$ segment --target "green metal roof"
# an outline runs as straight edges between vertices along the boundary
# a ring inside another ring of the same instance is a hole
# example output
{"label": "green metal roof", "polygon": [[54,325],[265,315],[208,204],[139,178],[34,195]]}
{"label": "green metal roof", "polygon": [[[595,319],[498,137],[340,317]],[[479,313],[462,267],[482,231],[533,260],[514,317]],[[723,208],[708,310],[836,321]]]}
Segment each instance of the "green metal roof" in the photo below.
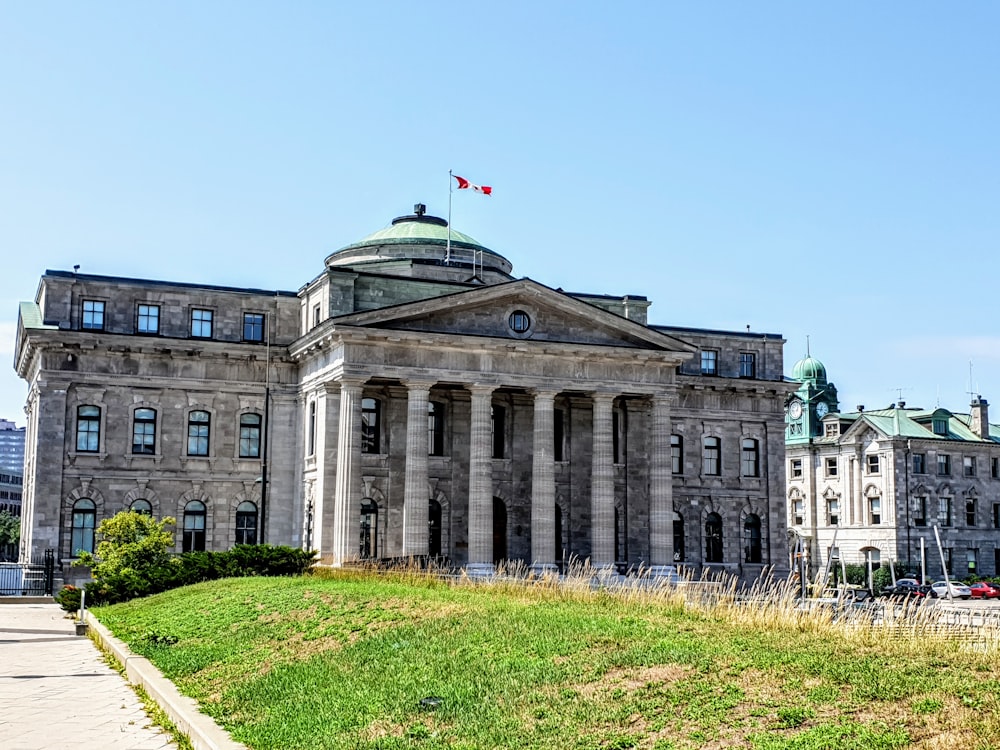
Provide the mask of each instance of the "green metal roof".
{"label": "green metal roof", "polygon": [[[944,409],[924,410],[916,409],[892,408],[890,409],[866,411],[862,413],[854,412],[835,415],[843,420],[854,422],[861,418],[865,419],[873,426],[890,437],[909,438],[931,440],[979,442],[985,442],[969,428],[970,415],[952,413]],[[948,423],[948,435],[940,435],[933,432],[932,421],[934,417],[945,418]],[[1000,425],[990,423],[990,439],[1000,443]]]}
{"label": "green metal roof", "polygon": [[45,324],[43,320],[39,306],[34,302],[21,302],[19,305],[19,315],[23,326],[27,329],[58,329],[58,326]]}
{"label": "green metal roof", "polygon": [[[447,244],[448,236],[448,227],[433,223],[422,221],[399,221],[341,249],[345,250],[374,245],[399,244]],[[470,236],[452,229],[451,234],[451,241],[452,245],[489,250]]]}

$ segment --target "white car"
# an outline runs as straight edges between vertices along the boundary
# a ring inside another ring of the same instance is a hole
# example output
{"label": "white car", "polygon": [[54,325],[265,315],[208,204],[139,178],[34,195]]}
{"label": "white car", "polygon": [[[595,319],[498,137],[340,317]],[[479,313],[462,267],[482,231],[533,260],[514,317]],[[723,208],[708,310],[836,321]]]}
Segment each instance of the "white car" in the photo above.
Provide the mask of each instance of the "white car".
{"label": "white car", "polygon": [[944,581],[940,581],[931,585],[931,590],[936,597],[943,598],[947,598],[949,593],[949,584],[952,598],[959,598],[966,600],[971,599],[971,589],[967,586],[960,584],[952,583],[948,583]]}

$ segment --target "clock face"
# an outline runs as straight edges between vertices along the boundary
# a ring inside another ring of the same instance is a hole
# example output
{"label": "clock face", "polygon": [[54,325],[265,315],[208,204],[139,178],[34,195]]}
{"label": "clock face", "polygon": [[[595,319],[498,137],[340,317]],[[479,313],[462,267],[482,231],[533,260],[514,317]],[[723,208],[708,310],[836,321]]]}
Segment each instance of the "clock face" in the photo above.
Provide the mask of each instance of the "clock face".
{"label": "clock face", "polygon": [[789,414],[792,419],[799,419],[802,414],[802,405],[800,401],[796,400],[789,405]]}
{"label": "clock face", "polygon": [[821,419],[826,416],[829,411],[827,404],[823,402],[819,402],[816,406],[815,409],[817,416]]}

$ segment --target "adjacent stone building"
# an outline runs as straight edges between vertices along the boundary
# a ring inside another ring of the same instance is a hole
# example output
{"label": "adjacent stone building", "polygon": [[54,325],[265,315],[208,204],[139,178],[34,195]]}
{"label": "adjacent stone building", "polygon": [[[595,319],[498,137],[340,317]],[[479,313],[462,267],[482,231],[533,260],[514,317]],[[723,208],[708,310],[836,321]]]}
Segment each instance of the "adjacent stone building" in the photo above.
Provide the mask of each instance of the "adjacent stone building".
{"label": "adjacent stone building", "polygon": [[[787,495],[788,525],[794,536],[803,540],[814,572],[824,567],[834,545],[843,561],[856,564],[902,562],[909,571],[920,574],[922,541],[926,575],[938,578],[946,567],[951,576],[1000,576],[1000,425],[990,425],[987,400],[975,397],[968,413],[954,413],[944,408],[916,409],[901,401],[883,409],[840,412],[836,389],[828,380],[825,365],[809,355],[795,364],[791,378],[800,386],[786,407]],[[937,550],[936,526],[944,557]]]}
{"label": "adjacent stone building", "polygon": [[767,564],[788,567],[784,500],[783,339],[778,335],[648,325],[646,297],[569,294],[512,274],[510,261],[416,206],[415,213],[327,257],[323,272],[296,292],[236,288],[47,271],[33,303],[22,303],[16,351],[16,370],[29,383],[23,555],[50,547],[64,560],[93,545],[95,524],[125,507],[178,519],[177,549],[218,549],[262,541],[316,548],[325,564],[339,565],[363,558],[435,557],[482,574],[508,559],[550,571],[576,557],[606,568],[712,567],[752,578]]}

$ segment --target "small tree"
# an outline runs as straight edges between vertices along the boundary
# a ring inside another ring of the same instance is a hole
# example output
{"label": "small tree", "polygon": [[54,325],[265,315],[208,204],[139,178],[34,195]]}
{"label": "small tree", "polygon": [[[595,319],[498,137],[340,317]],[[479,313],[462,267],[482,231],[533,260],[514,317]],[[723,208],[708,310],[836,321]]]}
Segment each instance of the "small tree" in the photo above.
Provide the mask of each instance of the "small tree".
{"label": "small tree", "polygon": [[146,595],[169,587],[168,582],[173,575],[176,565],[169,551],[174,545],[173,531],[167,528],[173,526],[176,519],[167,516],[158,522],[150,516],[127,510],[102,521],[97,529],[99,541],[95,555],[82,553],[79,560],[82,564],[91,567],[96,591],[101,601],[114,602]]}
{"label": "small tree", "polygon": [[20,518],[11,514],[8,510],[0,511],[0,560],[14,556],[12,550],[16,550],[20,536]]}

